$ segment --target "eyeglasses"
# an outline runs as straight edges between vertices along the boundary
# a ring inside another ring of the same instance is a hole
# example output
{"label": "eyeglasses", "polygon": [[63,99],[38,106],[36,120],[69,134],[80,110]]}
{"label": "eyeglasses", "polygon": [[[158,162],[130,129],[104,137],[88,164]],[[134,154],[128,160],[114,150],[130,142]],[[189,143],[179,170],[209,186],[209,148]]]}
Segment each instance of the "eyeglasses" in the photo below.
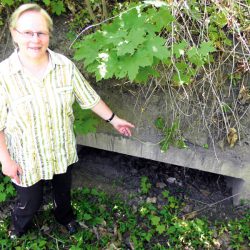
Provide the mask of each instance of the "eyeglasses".
{"label": "eyeglasses", "polygon": [[25,31],[20,31],[16,29],[14,30],[16,31],[25,38],[30,39],[34,37],[35,35],[36,34],[38,38],[43,39],[48,37],[49,35],[49,33],[41,32]]}

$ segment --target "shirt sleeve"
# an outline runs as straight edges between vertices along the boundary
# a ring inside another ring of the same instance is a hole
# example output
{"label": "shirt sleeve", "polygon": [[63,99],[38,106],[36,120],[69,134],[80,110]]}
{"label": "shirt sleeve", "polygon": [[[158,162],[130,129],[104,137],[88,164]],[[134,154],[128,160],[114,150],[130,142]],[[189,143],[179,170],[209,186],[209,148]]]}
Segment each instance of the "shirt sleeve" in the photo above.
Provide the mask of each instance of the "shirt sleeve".
{"label": "shirt sleeve", "polygon": [[90,109],[93,107],[100,101],[100,97],[96,92],[90,85],[86,79],[83,76],[74,64],[73,65],[73,89],[76,100],[79,104],[82,109]]}
{"label": "shirt sleeve", "polygon": [[6,125],[7,115],[7,105],[5,92],[0,84],[0,131],[4,130]]}

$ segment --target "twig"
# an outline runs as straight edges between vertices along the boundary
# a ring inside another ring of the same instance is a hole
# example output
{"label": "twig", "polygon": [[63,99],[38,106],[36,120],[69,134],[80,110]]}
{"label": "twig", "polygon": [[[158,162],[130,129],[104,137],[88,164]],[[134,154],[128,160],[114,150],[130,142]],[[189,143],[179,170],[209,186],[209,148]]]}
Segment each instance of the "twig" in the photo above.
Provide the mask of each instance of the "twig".
{"label": "twig", "polygon": [[108,17],[107,4],[105,0],[102,0],[102,5],[103,13],[102,17],[103,15],[103,19],[107,19]]}
{"label": "twig", "polygon": [[2,39],[5,34],[5,31],[8,26],[6,22],[2,30],[0,37],[0,43]]}
{"label": "twig", "polygon": [[97,20],[92,8],[89,0],[85,0],[86,7],[91,18],[94,22],[95,23],[97,23]]}
{"label": "twig", "polygon": [[195,213],[195,214],[199,213],[204,210],[212,207],[213,206],[218,204],[224,201],[232,198],[241,194],[242,193],[239,193],[235,194],[231,196],[225,198],[221,200],[207,205],[200,209],[199,210],[193,211],[182,216],[187,217],[190,215]]}
{"label": "twig", "polygon": [[120,16],[125,13],[129,12],[130,10],[144,6],[146,4],[141,4],[141,5],[133,7],[127,10],[122,12],[117,15],[106,19],[98,23],[88,26],[79,33],[70,45],[69,48],[70,49],[75,42],[83,33],[92,28],[100,25],[107,22]]}

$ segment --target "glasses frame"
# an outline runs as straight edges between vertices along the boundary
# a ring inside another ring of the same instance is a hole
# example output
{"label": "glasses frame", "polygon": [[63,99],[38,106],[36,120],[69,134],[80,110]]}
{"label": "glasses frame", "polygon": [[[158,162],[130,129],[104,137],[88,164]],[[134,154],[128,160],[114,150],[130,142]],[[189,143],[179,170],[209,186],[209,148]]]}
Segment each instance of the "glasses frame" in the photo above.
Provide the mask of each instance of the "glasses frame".
{"label": "glasses frame", "polygon": [[16,31],[25,38],[30,39],[32,39],[35,35],[35,33],[37,37],[41,39],[43,39],[47,38],[50,34],[48,33],[37,31],[39,32],[27,31],[19,31],[19,30],[15,28],[14,30]]}

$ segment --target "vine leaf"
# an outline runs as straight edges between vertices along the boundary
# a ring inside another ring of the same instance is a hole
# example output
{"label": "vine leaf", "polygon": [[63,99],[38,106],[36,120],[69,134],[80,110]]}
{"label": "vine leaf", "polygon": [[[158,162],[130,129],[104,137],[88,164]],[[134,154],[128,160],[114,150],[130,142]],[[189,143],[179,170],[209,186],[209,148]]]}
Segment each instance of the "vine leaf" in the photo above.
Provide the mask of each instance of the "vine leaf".
{"label": "vine leaf", "polygon": [[3,5],[7,5],[12,6],[14,4],[14,0],[3,0],[1,1]]}
{"label": "vine leaf", "polygon": [[74,132],[77,134],[86,134],[90,132],[96,132],[96,128],[99,122],[99,119],[89,110],[82,110],[79,105],[79,104],[75,102],[73,106],[74,113],[76,118],[75,117],[74,128]]}
{"label": "vine leaf", "polygon": [[119,43],[117,49],[117,54],[118,56],[122,56],[126,54],[134,54],[135,49],[141,44],[145,41],[145,33],[144,29],[132,29],[124,40],[125,41],[120,42],[120,46]]}
{"label": "vine leaf", "polygon": [[56,14],[56,15],[60,15],[64,12],[66,11],[64,5],[63,1],[59,1],[53,2],[52,0],[51,4],[52,12]]}
{"label": "vine leaf", "polygon": [[155,32],[160,32],[162,28],[167,27],[168,27],[169,24],[174,21],[174,17],[171,15],[170,11],[166,8],[161,8],[158,12],[152,11],[152,8],[151,11],[153,13],[149,13],[149,16],[152,15],[152,22],[155,24],[156,28]]}
{"label": "vine leaf", "polygon": [[145,46],[152,54],[152,55],[161,60],[166,59],[170,56],[170,52],[168,50],[164,45],[165,43],[165,39],[161,38],[163,37],[154,36],[149,38],[148,39],[145,44]]}
{"label": "vine leaf", "polygon": [[158,216],[151,216],[151,219],[150,217],[152,225],[156,225],[155,226],[159,225],[160,219],[160,217]]}
{"label": "vine leaf", "polygon": [[155,7],[159,7],[166,6],[166,3],[162,1],[156,0],[153,1],[147,0],[144,1],[145,4],[154,5]]}
{"label": "vine leaf", "polygon": [[196,47],[192,47],[187,53],[188,58],[190,62],[198,66],[202,66],[204,63],[202,59],[201,55]]}
{"label": "vine leaf", "polygon": [[176,44],[173,45],[173,52],[176,57],[176,58],[180,58],[182,54],[183,55],[184,55],[185,49],[186,49],[188,44],[187,43],[185,40],[181,41],[180,43]]}
{"label": "vine leaf", "polygon": [[44,4],[47,6],[51,5],[50,4],[50,0],[43,0]]}
{"label": "vine leaf", "polygon": [[139,68],[138,61],[136,62],[133,57],[123,57],[123,61],[122,61],[120,66],[125,69],[126,69],[128,76],[129,80],[133,81],[136,77],[137,73],[138,75]]}
{"label": "vine leaf", "polygon": [[165,225],[157,225],[156,230],[159,234],[162,234],[166,229]]}
{"label": "vine leaf", "polygon": [[213,47],[213,46],[211,41],[207,41],[209,42],[202,42],[200,46],[200,50],[199,51],[201,55],[205,57],[206,56],[208,56],[210,52],[213,52],[217,50]]}

